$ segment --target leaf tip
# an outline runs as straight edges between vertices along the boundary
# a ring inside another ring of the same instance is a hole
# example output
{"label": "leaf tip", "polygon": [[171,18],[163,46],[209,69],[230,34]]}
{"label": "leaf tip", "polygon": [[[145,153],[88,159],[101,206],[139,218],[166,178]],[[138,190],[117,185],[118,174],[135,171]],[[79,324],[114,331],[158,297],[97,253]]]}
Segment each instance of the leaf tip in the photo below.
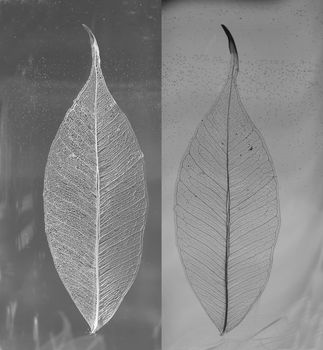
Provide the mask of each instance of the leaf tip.
{"label": "leaf tip", "polygon": [[92,50],[92,54],[94,54],[99,60],[100,55],[99,54],[99,50],[97,42],[95,37],[93,33],[89,27],[87,25],[83,24],[82,25],[83,27],[87,32],[90,38],[91,46]]}
{"label": "leaf tip", "polygon": [[229,50],[230,52],[233,57],[234,61],[233,61],[236,66],[238,67],[238,54],[235,42],[231,33],[228,29],[224,24],[221,24],[221,26],[227,36],[229,44]]}
{"label": "leaf tip", "polygon": [[94,34],[93,33],[89,27],[85,24],[82,24],[83,28],[86,30],[89,35],[91,42],[94,42],[95,40]]}

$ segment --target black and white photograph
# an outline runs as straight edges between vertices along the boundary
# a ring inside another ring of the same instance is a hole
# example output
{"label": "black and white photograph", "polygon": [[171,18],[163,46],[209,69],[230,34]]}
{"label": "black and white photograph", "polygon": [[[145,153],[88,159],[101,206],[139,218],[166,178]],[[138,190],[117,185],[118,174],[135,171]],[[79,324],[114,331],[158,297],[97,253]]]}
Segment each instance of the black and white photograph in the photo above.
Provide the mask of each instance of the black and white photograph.
{"label": "black and white photograph", "polygon": [[0,350],[323,350],[323,0],[0,0]]}
{"label": "black and white photograph", "polygon": [[161,350],[161,335],[161,22],[159,1],[143,0],[97,0],[4,0],[0,4],[0,350]]}
{"label": "black and white photograph", "polygon": [[198,1],[170,0],[162,4],[162,311],[163,350],[287,350],[318,350],[323,348],[323,275],[322,236],[323,124],[322,107],[323,3],[319,0],[261,0]]}

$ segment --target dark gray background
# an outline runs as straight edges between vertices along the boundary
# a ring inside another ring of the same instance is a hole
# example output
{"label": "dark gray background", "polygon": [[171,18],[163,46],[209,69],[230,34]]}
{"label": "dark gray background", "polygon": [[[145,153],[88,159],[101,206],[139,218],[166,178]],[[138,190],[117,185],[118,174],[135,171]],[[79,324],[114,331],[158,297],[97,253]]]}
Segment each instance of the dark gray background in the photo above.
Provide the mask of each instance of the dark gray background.
{"label": "dark gray background", "polygon": [[[38,349],[55,349],[48,342],[59,344],[69,342],[65,349],[87,349],[88,343],[97,342],[95,349],[124,350],[132,349],[145,350],[159,349],[160,327],[160,296],[161,292],[160,269],[160,34],[160,6],[158,0],[96,1],[74,0],[62,1],[58,0],[0,1],[0,8],[0,314],[0,348],[21,350]],[[63,286],[55,270],[44,230],[42,191],[44,170],[50,145],[67,110],[87,79],[90,71],[91,59],[89,37],[82,27],[82,23],[88,25],[95,34],[100,48],[103,73],[112,94],[131,122],[145,156],[149,198],[149,211],[144,240],[144,249],[141,268],[136,280],[113,319],[99,331],[96,338],[74,340],[89,333],[88,327]]]}

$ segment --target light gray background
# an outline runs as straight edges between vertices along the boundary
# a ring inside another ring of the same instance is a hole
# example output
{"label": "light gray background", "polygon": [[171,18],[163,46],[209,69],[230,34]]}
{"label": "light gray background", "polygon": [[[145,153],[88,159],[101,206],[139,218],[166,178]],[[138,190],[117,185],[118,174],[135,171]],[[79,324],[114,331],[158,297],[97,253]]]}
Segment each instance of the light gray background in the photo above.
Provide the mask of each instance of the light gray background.
{"label": "light gray background", "polygon": [[[323,297],[323,261],[321,256],[323,232],[322,198],[323,182],[323,76],[323,4],[321,0],[249,1],[173,1],[163,2],[162,57],[162,117],[163,123],[162,166],[162,214],[163,350],[181,350],[204,349],[221,341],[225,343],[225,349],[265,349],[253,339],[248,344],[244,341],[263,327],[280,317],[284,318],[258,336],[269,336],[271,344],[265,348],[280,350],[286,341],[286,349],[292,348],[290,344],[296,344],[294,349],[320,349],[323,344],[315,332],[323,329],[321,324]],[[173,211],[175,183],[181,158],[199,122],[211,107],[224,84],[228,71],[230,59],[226,37],[220,26],[223,22],[228,27],[236,41],[240,59],[240,72],[238,78],[238,85],[242,101],[251,118],[263,134],[272,157],[278,177],[281,208],[281,228],[274,256],[274,262],[270,280],[261,298],[240,326],[220,340],[217,330],[200,305],[185,277],[176,248]]]}

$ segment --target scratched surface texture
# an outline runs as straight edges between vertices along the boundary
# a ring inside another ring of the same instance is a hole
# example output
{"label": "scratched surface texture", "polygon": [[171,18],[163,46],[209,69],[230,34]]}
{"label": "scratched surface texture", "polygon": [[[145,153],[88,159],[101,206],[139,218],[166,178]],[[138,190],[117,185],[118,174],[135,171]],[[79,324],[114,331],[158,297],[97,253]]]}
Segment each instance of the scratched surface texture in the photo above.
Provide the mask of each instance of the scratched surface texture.
{"label": "scratched surface texture", "polygon": [[[322,347],[322,293],[323,281],[321,252],[322,248],[322,172],[323,132],[322,103],[323,86],[322,73],[323,35],[322,4],[319,0],[233,1],[172,1],[163,2],[162,61],[163,159],[163,231],[162,235],[163,317],[163,346],[165,350],[248,349],[305,349]],[[241,324],[225,336],[220,337],[218,331],[198,301],[185,276],[176,245],[174,217],[174,201],[175,185],[181,160],[198,125],[211,109],[226,81],[230,60],[226,37],[221,28],[221,24],[227,25],[233,35],[238,49],[240,62],[237,83],[242,104],[266,141],[278,177],[281,219],[281,227],[274,255],[272,272],[264,293]],[[303,321],[299,314],[305,314]]]}
{"label": "scratched surface texture", "polygon": [[[5,349],[48,349],[108,349],[117,350],[138,349],[143,350],[160,349],[160,159],[160,7],[158,1],[31,1],[0,1],[0,236],[0,348]],[[135,282],[111,321],[93,337],[88,336],[90,330],[59,279],[49,249],[45,233],[42,196],[45,166],[50,146],[66,113],[89,76],[91,65],[91,52],[88,35],[81,26],[83,22],[93,30],[100,47],[102,71],[112,95],[129,119],[145,157],[145,168],[149,198],[149,213],[146,226],[141,267]]]}

